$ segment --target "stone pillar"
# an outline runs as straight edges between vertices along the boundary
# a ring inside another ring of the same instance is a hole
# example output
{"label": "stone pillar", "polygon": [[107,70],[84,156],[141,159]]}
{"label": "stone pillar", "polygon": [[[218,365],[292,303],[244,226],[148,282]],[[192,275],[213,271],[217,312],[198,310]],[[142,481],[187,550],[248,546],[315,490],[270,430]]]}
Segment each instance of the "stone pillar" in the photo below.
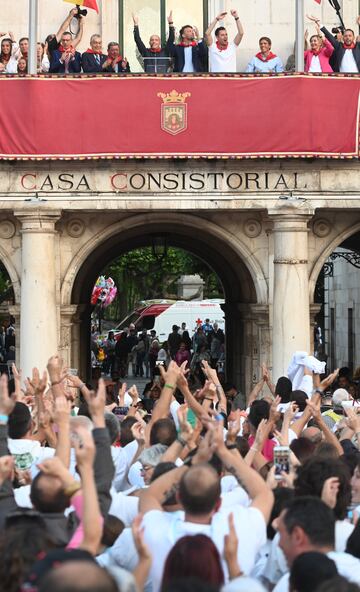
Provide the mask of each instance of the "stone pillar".
{"label": "stone pillar", "polygon": [[20,343],[20,366],[24,376],[30,376],[32,368],[36,366],[41,372],[45,369],[49,357],[58,351],[57,305],[56,282],[55,224],[60,216],[59,212],[54,213],[38,211],[27,212],[23,211],[17,215],[22,224],[22,249],[21,253],[22,261],[21,284]]}
{"label": "stone pillar", "polygon": [[312,215],[307,211],[303,212],[290,208],[269,211],[270,217],[273,221],[274,257],[273,311],[272,340],[273,380],[275,381],[282,375],[286,374],[287,368],[293,353],[298,350],[310,352],[310,325],[309,302],[308,261],[308,229],[307,224]]}
{"label": "stone pillar", "polygon": [[61,306],[60,315],[60,339],[59,352],[63,359],[66,366],[73,368],[80,369],[80,334],[81,314],[86,307],[81,304],[77,304],[73,305],[67,305]]}

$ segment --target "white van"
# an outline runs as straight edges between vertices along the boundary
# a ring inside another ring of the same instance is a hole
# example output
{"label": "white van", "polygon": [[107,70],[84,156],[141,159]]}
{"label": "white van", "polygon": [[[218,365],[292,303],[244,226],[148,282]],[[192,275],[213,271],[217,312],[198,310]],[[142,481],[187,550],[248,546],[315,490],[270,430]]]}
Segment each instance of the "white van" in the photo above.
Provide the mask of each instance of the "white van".
{"label": "white van", "polygon": [[120,322],[115,329],[115,333],[120,332],[132,323],[135,325],[137,331],[154,329],[160,342],[165,341],[172,330],[172,325],[178,325],[180,328],[182,323],[186,323],[186,327],[191,338],[197,327],[205,322],[205,319],[209,319],[212,325],[216,322],[221,329],[225,332],[225,326],[224,313],[220,306],[225,302],[219,299],[212,300],[192,301],[160,301],[156,303],[150,303],[142,307],[137,309]]}

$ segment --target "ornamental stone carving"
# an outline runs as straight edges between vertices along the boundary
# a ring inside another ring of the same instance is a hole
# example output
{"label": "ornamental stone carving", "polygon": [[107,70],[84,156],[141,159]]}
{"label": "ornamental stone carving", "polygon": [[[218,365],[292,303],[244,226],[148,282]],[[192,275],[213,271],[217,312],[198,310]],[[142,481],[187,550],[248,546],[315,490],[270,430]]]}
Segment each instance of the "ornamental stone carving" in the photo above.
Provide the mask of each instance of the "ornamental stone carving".
{"label": "ornamental stone carving", "polygon": [[249,219],[244,222],[243,230],[244,228],[244,233],[250,238],[255,238],[259,236],[262,230],[262,228],[261,224],[258,220],[254,219]]}
{"label": "ornamental stone carving", "polygon": [[67,232],[71,237],[76,238],[80,237],[84,232],[85,230],[85,226],[84,222],[80,219],[76,218],[78,219],[73,219],[69,220],[66,227],[67,231]]}
{"label": "ornamental stone carving", "polygon": [[321,238],[327,237],[331,230],[331,225],[329,221],[325,219],[319,219],[314,221],[313,226],[313,231],[315,235]]}
{"label": "ornamental stone carving", "polygon": [[12,238],[15,234],[16,230],[15,224],[12,221],[8,220],[4,220],[0,222],[0,238],[4,239],[8,239]]}

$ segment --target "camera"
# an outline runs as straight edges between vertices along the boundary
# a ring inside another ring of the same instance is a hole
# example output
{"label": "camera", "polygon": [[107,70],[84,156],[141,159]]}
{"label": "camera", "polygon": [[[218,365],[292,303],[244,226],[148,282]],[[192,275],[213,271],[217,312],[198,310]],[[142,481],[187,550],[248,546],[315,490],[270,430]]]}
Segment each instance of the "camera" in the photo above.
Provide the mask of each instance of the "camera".
{"label": "camera", "polygon": [[86,10],[88,9],[82,9],[81,10],[80,5],[76,5],[77,11],[77,15],[76,13],[75,18],[80,19],[78,18],[83,17],[87,16],[88,11]]}

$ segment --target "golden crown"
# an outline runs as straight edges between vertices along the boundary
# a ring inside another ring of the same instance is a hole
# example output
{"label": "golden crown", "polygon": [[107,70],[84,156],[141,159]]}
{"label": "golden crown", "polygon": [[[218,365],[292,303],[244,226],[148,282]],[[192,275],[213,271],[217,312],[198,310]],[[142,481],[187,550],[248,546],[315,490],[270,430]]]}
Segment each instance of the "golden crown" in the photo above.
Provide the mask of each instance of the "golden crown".
{"label": "golden crown", "polygon": [[191,96],[191,93],[187,92],[183,93],[179,93],[175,90],[173,90],[169,93],[157,93],[158,97],[162,98],[163,102],[166,103],[184,103],[186,100],[186,98]]}

